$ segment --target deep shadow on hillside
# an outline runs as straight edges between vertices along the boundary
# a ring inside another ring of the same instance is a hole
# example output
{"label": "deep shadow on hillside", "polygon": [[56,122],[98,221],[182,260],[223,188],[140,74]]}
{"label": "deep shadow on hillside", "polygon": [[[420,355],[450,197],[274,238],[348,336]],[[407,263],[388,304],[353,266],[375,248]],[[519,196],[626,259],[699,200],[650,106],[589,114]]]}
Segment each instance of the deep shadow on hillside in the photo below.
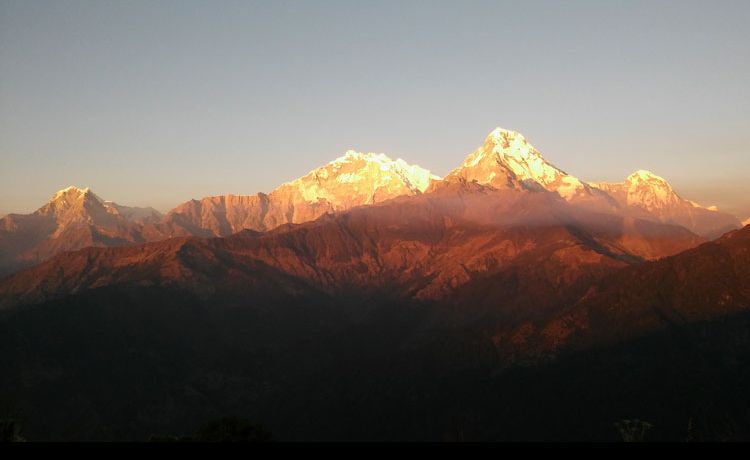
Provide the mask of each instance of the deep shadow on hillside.
{"label": "deep shadow on hillside", "polygon": [[206,421],[232,413],[267,426],[277,440],[412,440],[416,441],[591,440],[621,440],[615,421],[638,418],[654,425],[646,434],[646,440],[750,440],[750,394],[750,316],[745,315],[668,331],[605,349],[582,352],[539,366],[505,368],[506,363],[481,331],[485,313],[474,316],[429,306],[370,301],[359,298],[336,301],[321,297],[271,307],[259,299],[228,307],[205,306],[188,295],[163,289],[118,290],[109,288],[5,314],[0,321],[0,404],[19,414],[28,440],[147,440],[152,435],[190,433]]}

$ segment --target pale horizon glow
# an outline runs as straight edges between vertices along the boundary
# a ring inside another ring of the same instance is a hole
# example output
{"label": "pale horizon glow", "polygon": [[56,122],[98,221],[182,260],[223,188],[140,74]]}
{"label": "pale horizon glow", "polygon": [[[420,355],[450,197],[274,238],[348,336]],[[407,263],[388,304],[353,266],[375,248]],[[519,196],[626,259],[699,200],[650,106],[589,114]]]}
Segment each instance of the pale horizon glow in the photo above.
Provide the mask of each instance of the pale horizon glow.
{"label": "pale horizon glow", "polygon": [[54,1],[6,0],[0,3],[0,214],[32,212],[66,186],[90,187],[102,199],[130,206],[151,206],[163,212],[182,202],[212,195],[265,193],[343,155],[346,151],[381,152],[443,176],[462,163],[497,125],[520,132],[551,163],[585,182],[619,182],[641,168],[666,179],[681,197],[734,214],[742,221],[750,216],[750,48],[750,1],[643,1],[333,1]]}

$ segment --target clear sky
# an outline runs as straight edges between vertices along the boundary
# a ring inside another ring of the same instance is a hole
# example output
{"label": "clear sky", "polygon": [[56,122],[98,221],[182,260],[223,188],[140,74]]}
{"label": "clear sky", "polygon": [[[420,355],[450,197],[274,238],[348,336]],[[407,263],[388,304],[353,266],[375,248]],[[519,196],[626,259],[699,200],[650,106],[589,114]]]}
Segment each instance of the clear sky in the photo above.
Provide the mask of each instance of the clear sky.
{"label": "clear sky", "polygon": [[750,217],[750,1],[469,1],[366,0],[236,1],[66,1],[0,0],[0,213],[32,211],[65,185],[91,186],[101,197],[129,205],[152,205],[164,211],[185,200],[224,193],[247,194],[271,189],[343,154],[348,149],[381,152],[416,163],[442,176],[461,162],[496,125],[520,131],[554,164],[585,180],[620,180],[636,169],[649,169],[667,178],[683,196],[736,213],[742,218]]}

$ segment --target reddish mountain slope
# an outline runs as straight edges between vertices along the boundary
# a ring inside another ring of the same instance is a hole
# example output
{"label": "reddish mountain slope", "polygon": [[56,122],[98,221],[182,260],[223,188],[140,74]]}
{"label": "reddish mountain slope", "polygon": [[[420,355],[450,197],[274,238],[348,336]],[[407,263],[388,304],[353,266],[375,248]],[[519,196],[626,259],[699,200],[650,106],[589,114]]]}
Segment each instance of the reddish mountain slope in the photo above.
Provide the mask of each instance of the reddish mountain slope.
{"label": "reddish mountain slope", "polygon": [[61,252],[75,250],[90,246],[114,246],[147,241],[149,234],[144,225],[155,222],[161,217],[158,212],[150,208],[133,208],[102,200],[89,189],[79,189],[75,187],[69,187],[58,192],[43,206],[33,213],[28,215],[11,214],[0,219],[0,275],[17,267],[30,265],[46,259]]}
{"label": "reddish mountain slope", "polygon": [[528,343],[534,344],[532,353],[545,353],[562,348],[581,348],[597,344],[617,342],[653,332],[666,327],[679,327],[688,323],[715,319],[750,310],[750,226],[731,232],[716,240],[668,258],[626,268],[602,279],[591,286],[586,295],[555,318],[538,325],[527,324]]}
{"label": "reddish mountain slope", "polygon": [[311,221],[326,213],[341,211],[357,206],[377,203],[399,196],[410,196],[423,192],[432,180],[438,178],[419,166],[406,164],[402,159],[392,160],[383,154],[363,153],[348,151],[345,155],[293,181],[283,184],[270,193],[245,196],[225,195],[205,198],[184,203],[168,213],[159,228],[165,236],[195,235],[200,236],[227,236],[245,229],[261,231],[269,230],[287,223],[299,223]]}
{"label": "reddish mountain slope", "polygon": [[[30,215],[10,215],[0,220],[0,276],[44,260],[60,252],[91,246],[113,246],[160,240],[177,236],[226,236],[245,230],[267,231],[284,224],[309,222],[325,214],[344,211],[359,206],[377,204],[397,197],[418,195],[457,184],[464,188],[471,183],[493,189],[521,192],[550,192],[590,213],[612,214],[624,217],[623,225],[633,227],[640,218],[672,225],[682,225],[702,235],[714,236],[739,224],[732,216],[700,207],[678,197],[662,179],[629,180],[624,184],[588,184],[552,165],[520,133],[498,128],[488,135],[484,143],[443,180],[420,167],[408,164],[401,159],[393,160],[383,154],[361,153],[352,151],[294,181],[283,184],[269,194],[215,196],[186,202],[169,212],[163,219],[152,208],[131,208],[102,200],[89,190],[71,187],[57,193],[49,203]],[[636,248],[642,241],[628,237],[643,230],[631,228],[622,234],[620,243],[630,252],[648,259],[673,253],[684,247],[680,242],[670,250],[671,237],[668,230],[655,250],[651,242]]]}
{"label": "reddish mountain slope", "polygon": [[31,302],[112,284],[183,285],[186,289],[209,294],[225,287],[242,291],[251,283],[269,283],[268,276],[287,275],[317,289],[339,294],[349,289],[380,291],[415,299],[435,301],[453,296],[456,290],[475,279],[507,271],[510,267],[532,266],[543,284],[566,289],[583,276],[591,276],[635,261],[672,254],[698,244],[700,239],[683,228],[594,213],[569,204],[554,193],[491,189],[461,182],[446,184],[424,195],[397,198],[384,203],[326,216],[307,224],[282,226],[268,233],[245,232],[226,239],[181,238],[127,248],[89,249],[57,257],[37,267],[12,276],[0,284],[0,296],[5,304]]}

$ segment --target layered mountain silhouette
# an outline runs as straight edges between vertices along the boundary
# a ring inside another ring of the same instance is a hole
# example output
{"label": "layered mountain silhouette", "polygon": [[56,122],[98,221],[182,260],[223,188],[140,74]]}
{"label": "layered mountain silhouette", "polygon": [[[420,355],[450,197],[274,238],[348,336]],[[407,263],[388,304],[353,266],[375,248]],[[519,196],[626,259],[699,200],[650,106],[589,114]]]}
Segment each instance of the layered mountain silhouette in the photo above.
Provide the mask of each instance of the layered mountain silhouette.
{"label": "layered mountain silhouette", "polygon": [[665,180],[645,171],[639,171],[620,184],[588,184],[552,165],[518,132],[497,128],[488,135],[483,145],[468,156],[462,164],[443,179],[418,166],[391,159],[383,154],[350,152],[300,178],[282,185],[268,194],[216,196],[185,202],[163,216],[151,208],[132,208],[101,200],[90,190],[71,187],[57,193],[49,203],[30,215],[12,214],[0,219],[0,276],[42,261],[60,252],[79,249],[90,246],[110,247],[165,239],[177,236],[227,236],[243,230],[267,231],[284,224],[309,222],[327,213],[344,211],[357,206],[370,205],[398,197],[420,195],[446,183],[458,181],[474,183],[494,189],[554,193],[568,202],[594,211],[682,226],[698,235],[711,239],[742,225],[737,218],[710,208],[704,208],[677,195]]}
{"label": "layered mountain silhouette", "polygon": [[67,188],[32,215],[3,217],[0,246],[6,264],[40,263],[0,278],[0,405],[15,404],[26,413],[29,434],[40,439],[144,439],[153,434],[190,432],[196,422],[228,414],[252,415],[284,440],[618,440],[616,422],[638,418],[653,424],[655,440],[750,438],[747,362],[750,358],[750,225],[741,229],[737,219],[680,198],[664,179],[640,170],[620,184],[586,183],[550,164],[521,134],[498,128],[459,166],[442,179],[421,168],[380,154],[351,152],[267,194],[210,197],[186,202],[163,216],[150,209],[127,208],[101,199],[88,189]]}
{"label": "layered mountain silhouette", "polygon": [[539,295],[534,289],[562,292],[581,278],[590,277],[607,269],[673,254],[698,245],[703,240],[682,227],[588,211],[570,204],[555,194],[512,190],[499,190],[466,183],[446,183],[427,194],[397,198],[383,203],[328,215],[302,225],[287,225],[268,232],[244,231],[226,239],[176,238],[157,243],[124,248],[94,248],[63,254],[33,269],[19,273],[0,283],[0,297],[6,305],[47,300],[74,292],[116,284],[137,285],[179,285],[190,291],[215,292],[261,284],[279,275],[333,295],[344,294],[349,290],[384,292],[410,299],[439,300],[453,296],[461,287],[476,280],[517,270],[530,272],[523,280],[529,290],[519,290],[518,297]]}
{"label": "layered mountain silhouette", "polygon": [[[613,272],[590,284],[582,296],[552,316],[538,323],[525,323],[524,353],[538,355],[550,354],[563,349],[583,349],[631,340],[666,329],[686,329],[689,324],[715,321],[750,312],[750,226],[728,233],[716,240],[667,258],[643,264],[636,264]],[[512,336],[506,335],[497,339],[498,347],[518,345],[512,343]]]}

